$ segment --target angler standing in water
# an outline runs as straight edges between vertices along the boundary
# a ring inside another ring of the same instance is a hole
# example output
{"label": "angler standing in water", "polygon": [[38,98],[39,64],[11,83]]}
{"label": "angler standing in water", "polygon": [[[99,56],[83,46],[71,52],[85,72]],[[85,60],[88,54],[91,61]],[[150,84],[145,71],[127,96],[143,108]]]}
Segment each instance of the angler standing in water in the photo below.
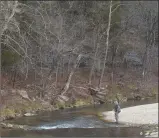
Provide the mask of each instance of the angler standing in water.
{"label": "angler standing in water", "polygon": [[114,103],[114,106],[115,118],[117,124],[119,119],[119,114],[121,111],[119,104],[116,100]]}

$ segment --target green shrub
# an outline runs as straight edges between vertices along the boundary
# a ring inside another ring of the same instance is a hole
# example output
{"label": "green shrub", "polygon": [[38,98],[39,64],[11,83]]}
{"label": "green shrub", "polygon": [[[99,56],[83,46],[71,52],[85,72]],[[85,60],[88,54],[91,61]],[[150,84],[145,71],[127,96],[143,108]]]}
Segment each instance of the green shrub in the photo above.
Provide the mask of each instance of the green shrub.
{"label": "green shrub", "polygon": [[11,66],[16,63],[21,59],[20,55],[19,55],[16,53],[10,50],[2,50],[1,56],[1,60],[2,66],[3,67]]}

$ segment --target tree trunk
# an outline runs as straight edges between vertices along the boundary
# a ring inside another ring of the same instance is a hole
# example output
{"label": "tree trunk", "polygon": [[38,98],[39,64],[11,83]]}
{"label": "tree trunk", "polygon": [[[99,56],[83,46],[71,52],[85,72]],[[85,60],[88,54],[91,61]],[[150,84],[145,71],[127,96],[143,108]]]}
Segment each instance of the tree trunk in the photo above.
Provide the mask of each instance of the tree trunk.
{"label": "tree trunk", "polygon": [[104,63],[101,75],[99,82],[99,86],[97,87],[101,88],[102,81],[104,74],[105,69],[105,65],[107,58],[108,49],[109,45],[109,35],[110,27],[111,19],[112,5],[112,0],[110,1],[109,12],[109,18],[108,22],[107,33],[106,46],[105,52]]}
{"label": "tree trunk", "polygon": [[78,65],[80,60],[82,56],[81,53],[77,58],[76,63],[75,63],[73,68],[69,75],[66,83],[64,89],[63,87],[63,92],[62,90],[61,95],[64,95],[68,90],[70,85],[71,79],[74,73],[76,68],[77,68],[77,64]]}
{"label": "tree trunk", "polygon": [[14,71],[12,83],[12,87],[14,88],[15,87],[15,83],[17,74],[17,70],[15,66]]}
{"label": "tree trunk", "polygon": [[98,35],[97,37],[98,30],[97,32],[95,28],[94,37],[94,45],[95,49],[94,58],[93,65],[92,65],[89,77],[89,84],[91,84],[92,75],[93,75],[94,68],[96,61],[98,50],[99,46],[97,42],[98,40]]}
{"label": "tree trunk", "polygon": [[119,46],[113,46],[113,50],[112,59],[112,68],[111,77],[112,89],[112,93],[114,93],[114,89],[113,91],[114,85],[114,59],[115,59],[118,47]]}
{"label": "tree trunk", "polygon": [[59,65],[60,64],[57,64],[56,73],[56,78],[55,83],[55,87],[57,87],[58,77]]}

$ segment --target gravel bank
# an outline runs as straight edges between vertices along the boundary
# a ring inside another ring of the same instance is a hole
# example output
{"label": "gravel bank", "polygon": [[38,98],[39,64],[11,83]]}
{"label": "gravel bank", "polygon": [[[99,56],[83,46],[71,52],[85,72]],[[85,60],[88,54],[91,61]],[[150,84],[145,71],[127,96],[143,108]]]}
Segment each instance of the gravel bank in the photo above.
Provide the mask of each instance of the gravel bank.
{"label": "gravel bank", "polygon": [[[125,108],[121,109],[121,113],[119,115],[119,123],[137,124],[142,125],[148,124],[152,125],[156,124],[154,125],[158,124],[158,103],[153,103],[155,104],[149,104],[137,106]],[[103,119],[114,122],[115,121],[114,116],[114,112],[112,111],[107,111],[109,112],[104,112],[102,113],[103,117]]]}

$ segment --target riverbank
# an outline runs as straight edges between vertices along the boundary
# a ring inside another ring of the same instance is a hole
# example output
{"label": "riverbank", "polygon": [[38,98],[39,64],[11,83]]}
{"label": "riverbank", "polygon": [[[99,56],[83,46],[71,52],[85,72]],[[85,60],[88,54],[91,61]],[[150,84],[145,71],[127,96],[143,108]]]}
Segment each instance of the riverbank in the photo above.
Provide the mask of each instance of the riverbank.
{"label": "riverbank", "polygon": [[[48,102],[43,100],[37,99],[33,101],[24,99],[20,97],[17,96],[15,100],[13,97],[13,102],[9,102],[5,105],[1,107],[0,118],[1,121],[10,120],[18,117],[27,116],[32,116],[37,114],[42,111],[51,111],[60,110],[68,108],[77,108],[79,107],[99,104],[100,103],[92,103],[95,101],[92,101],[91,97],[90,97],[86,99],[78,99],[72,103],[68,101],[68,102],[65,103],[61,102],[57,102],[57,103],[53,105]],[[105,101],[107,103],[111,103],[113,102],[111,97],[110,95]],[[120,99],[121,102],[126,102],[127,100]],[[153,97],[144,97],[143,100],[147,98],[151,98],[150,99]]]}
{"label": "riverbank", "polygon": [[[1,93],[0,102],[1,100],[0,107],[1,113],[0,120],[12,119],[16,117],[24,116],[27,113],[35,114],[36,112],[46,110],[44,111],[52,110],[50,111],[56,110],[75,107],[91,105],[96,104],[100,104],[99,100],[92,97],[90,93],[89,88],[94,88],[95,90],[98,85],[99,76],[96,73],[96,79],[92,79],[92,86],[88,85],[89,70],[83,70],[76,71],[71,81],[70,87],[66,93],[66,95],[62,97],[62,100],[59,98],[60,94],[66,83],[67,75],[62,78],[58,78],[58,82],[55,90],[53,83],[52,85],[53,80],[48,80],[48,86],[51,86],[43,90],[41,86],[37,84],[41,82],[36,81],[36,83],[28,78],[28,80],[20,80],[16,82],[14,90],[8,83],[3,83]],[[114,82],[113,87],[110,80],[111,76],[110,70],[107,70],[106,73],[107,75],[103,77],[102,90],[103,95],[98,95],[103,98],[105,103],[112,103],[116,99],[116,95],[120,102],[125,102],[129,100],[140,100],[148,98],[154,98],[154,97],[158,98],[158,84],[157,77],[152,74],[146,77],[150,78],[146,81],[141,81],[141,73],[131,70],[130,70],[125,73],[121,70],[117,69],[114,73]],[[45,96],[40,98],[40,93],[45,93]],[[65,102],[65,98],[66,100],[68,102]],[[9,78],[6,79],[9,80]]]}
{"label": "riverbank", "polygon": [[[155,104],[149,104],[137,106],[125,108],[121,109],[121,113],[119,115],[119,123],[133,124],[140,125],[140,124],[143,125],[157,125],[158,123],[158,103],[153,103]],[[102,113],[104,121],[105,120],[107,120],[112,122],[116,121],[114,119],[114,113],[113,111],[110,111]]]}
{"label": "riverbank", "polygon": [[88,100],[82,99],[78,99],[73,103],[61,103],[59,102],[54,105],[50,104],[50,103],[39,99],[34,101],[30,101],[22,99],[18,100],[13,102],[15,103],[9,103],[6,105],[2,107],[1,106],[0,119],[1,121],[10,120],[18,117],[27,116],[32,116],[38,114],[39,112],[46,111],[51,111],[60,110],[68,108],[75,108],[77,107],[91,105],[92,103],[87,99]]}
{"label": "riverbank", "polygon": [[[60,101],[53,104],[52,105],[49,101],[45,101],[38,98],[33,100],[28,99],[24,99],[24,98],[18,95],[14,95],[11,99],[7,100],[5,104],[1,106],[0,119],[1,121],[14,119],[15,118],[25,116],[31,116],[37,114],[42,111],[49,111],[60,110],[68,108],[73,108],[78,107],[91,105],[95,104],[99,104],[98,102],[94,102],[94,101],[91,96],[89,96],[86,98],[76,98],[76,100],[71,102],[72,101],[64,102],[60,102]],[[115,95],[114,95],[110,93],[110,94],[106,96],[105,103],[112,103],[115,98]],[[130,99],[128,99],[121,94],[117,96],[119,97],[120,102],[125,102]],[[140,100],[145,100],[143,99],[149,98],[153,98],[151,97],[143,97]],[[139,100],[140,99],[137,99],[134,98],[133,100]]]}
{"label": "riverbank", "polygon": [[[94,127],[98,129],[99,127],[101,128],[105,128],[103,136],[114,136],[114,131],[118,131],[117,135],[122,137],[126,136],[128,137],[133,135],[134,136],[140,136],[140,133],[146,136],[155,135],[156,135],[156,130],[157,130],[156,126],[148,125],[144,126],[134,126],[123,124],[116,124],[114,123],[101,120],[96,114],[101,112],[108,111],[112,109],[113,104],[105,104],[101,105],[93,106],[88,106],[83,108],[64,110],[63,111],[47,112],[43,112],[31,117],[25,117],[14,119],[16,120],[4,121],[0,126],[6,129],[3,129],[2,136],[13,136],[15,133],[14,137],[23,136],[27,134],[33,136],[32,131],[38,129],[38,132],[40,132],[39,137],[44,132],[45,132],[49,135],[46,131],[48,131],[47,130],[51,132],[55,130],[61,130],[61,128],[67,128],[72,131],[73,127],[76,127],[74,128],[85,127],[90,128]],[[141,101],[134,101],[136,102],[130,101],[121,104],[122,107],[129,107],[137,105],[148,104],[156,102],[156,100],[145,100]],[[109,131],[110,130],[112,131],[107,133],[109,133],[109,135],[105,134],[105,131]],[[123,136],[123,131],[125,131],[125,132]],[[99,132],[97,137],[100,135]],[[61,136],[60,134],[57,136]],[[94,131],[91,132],[95,133]],[[3,134],[6,133],[6,135]],[[5,128],[10,128],[8,129]],[[58,129],[55,128],[60,128]],[[68,132],[71,133],[70,131]]]}

